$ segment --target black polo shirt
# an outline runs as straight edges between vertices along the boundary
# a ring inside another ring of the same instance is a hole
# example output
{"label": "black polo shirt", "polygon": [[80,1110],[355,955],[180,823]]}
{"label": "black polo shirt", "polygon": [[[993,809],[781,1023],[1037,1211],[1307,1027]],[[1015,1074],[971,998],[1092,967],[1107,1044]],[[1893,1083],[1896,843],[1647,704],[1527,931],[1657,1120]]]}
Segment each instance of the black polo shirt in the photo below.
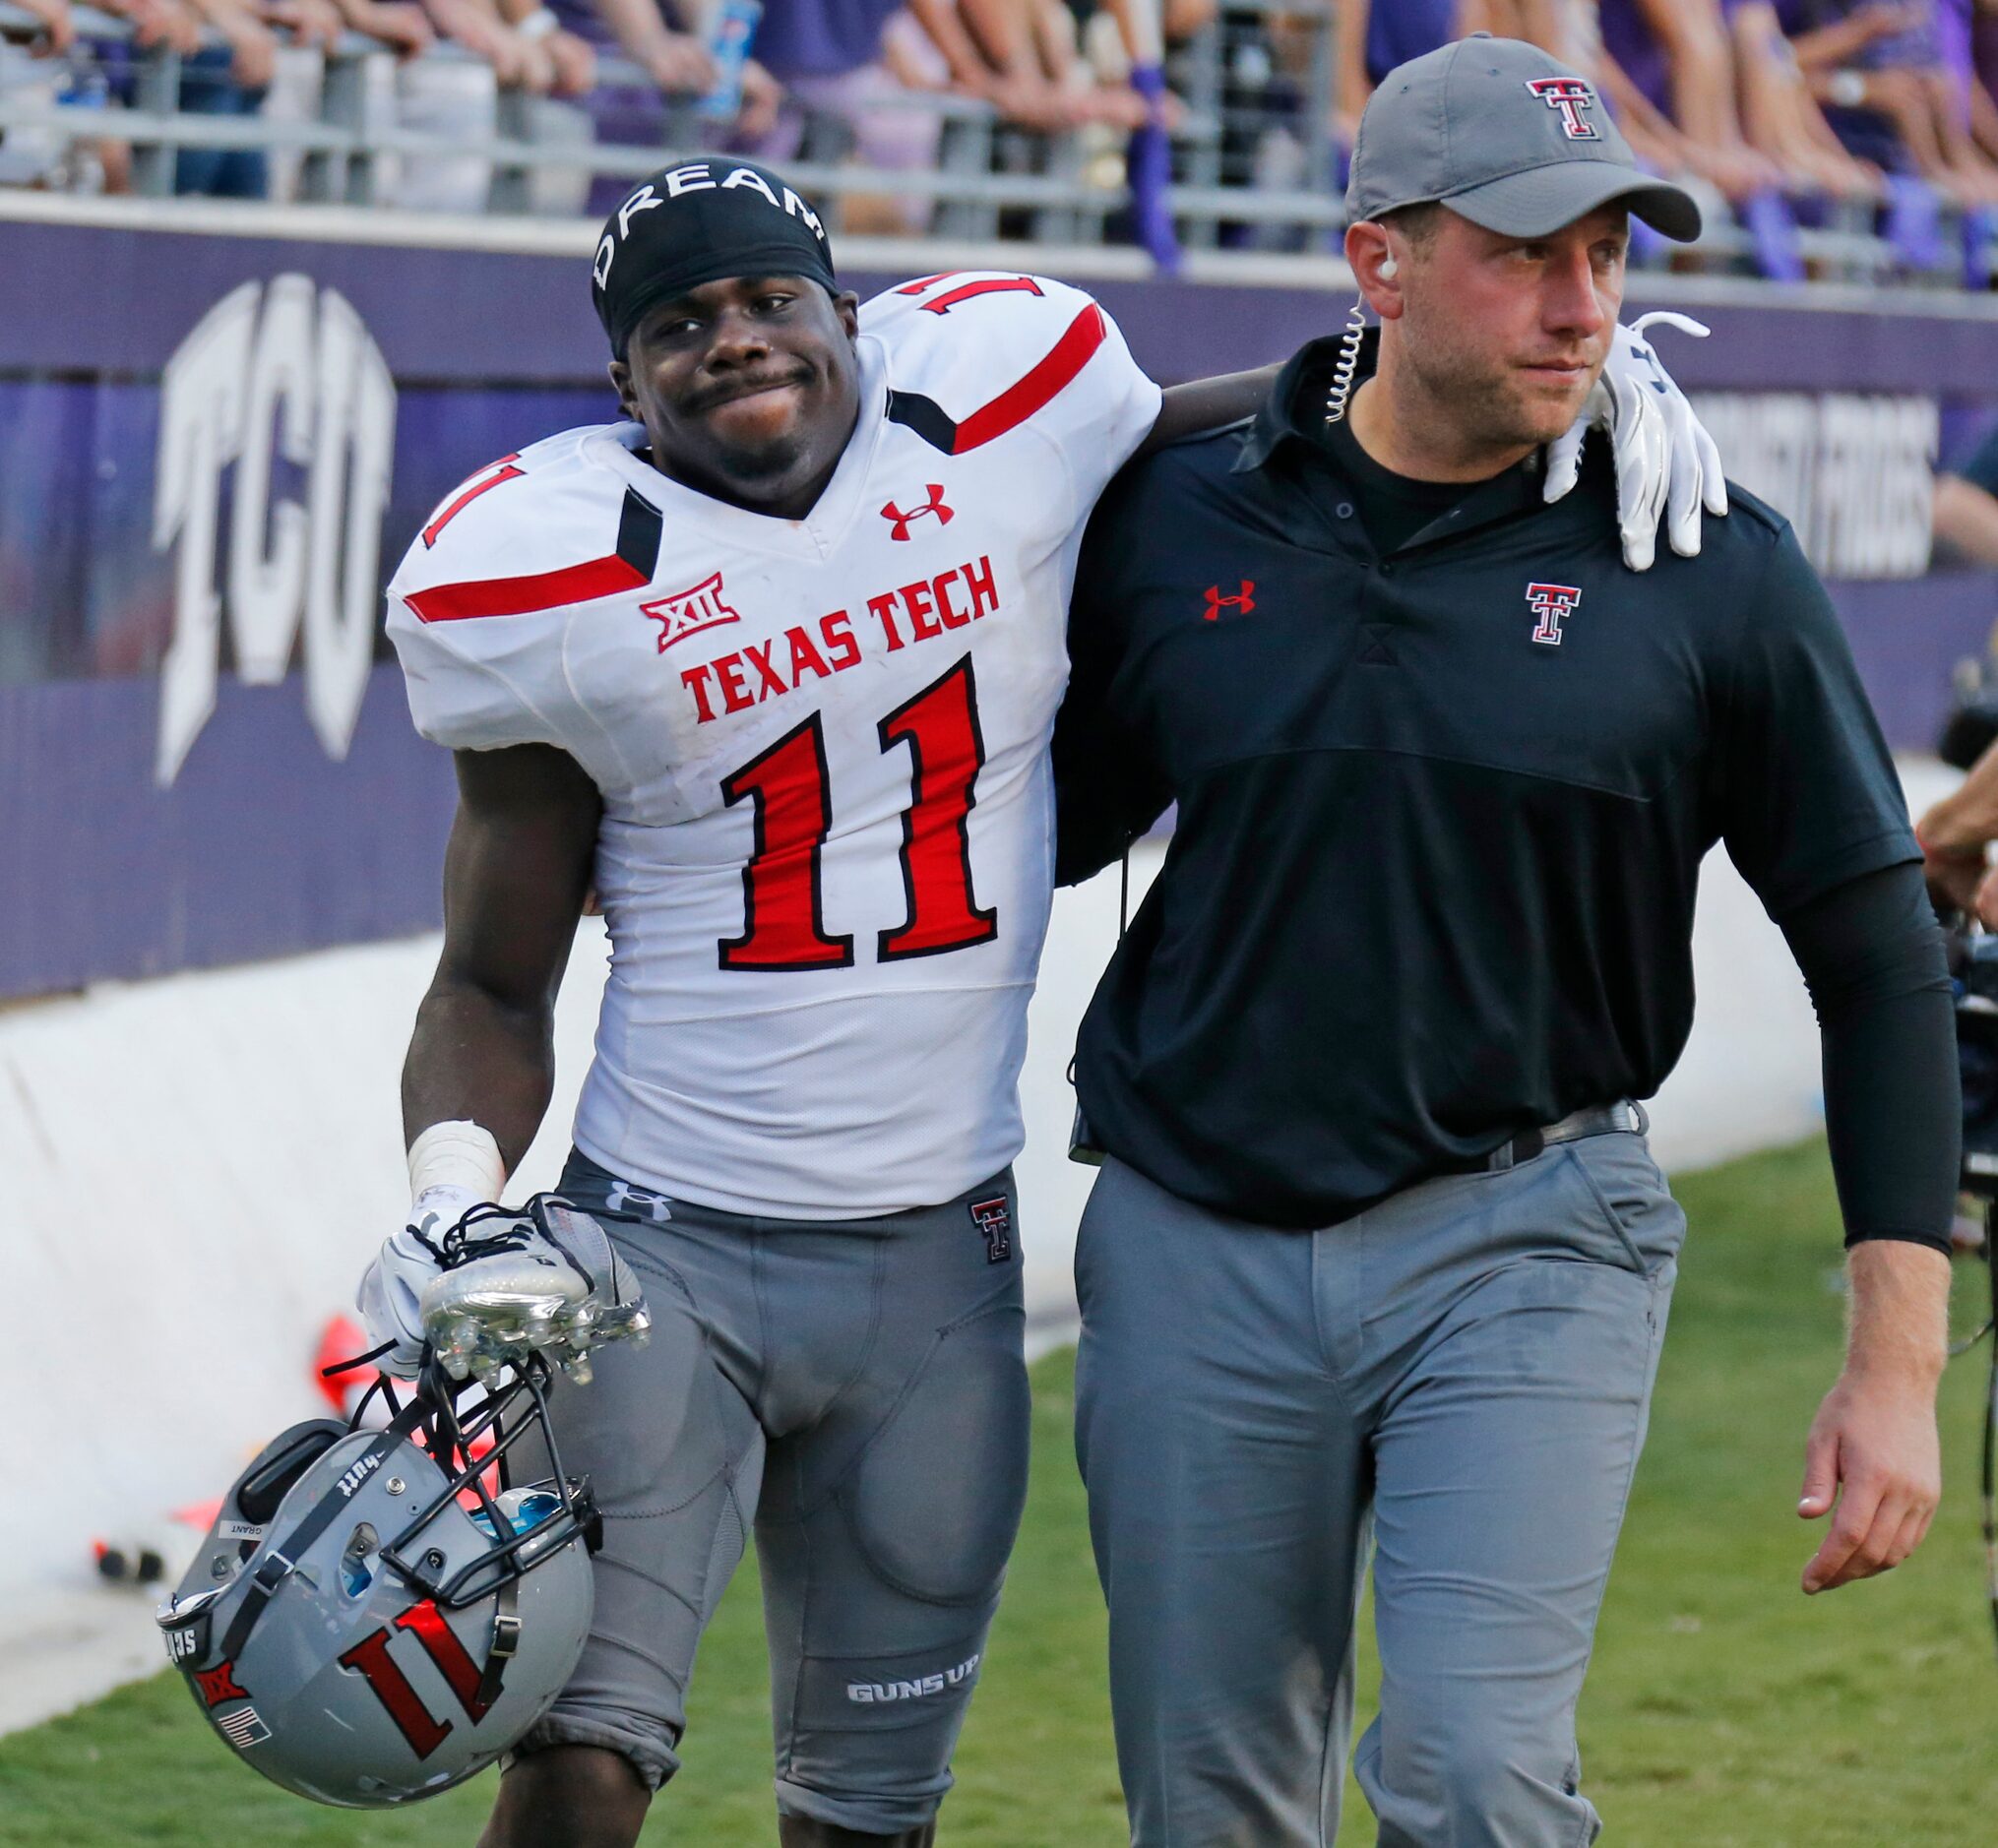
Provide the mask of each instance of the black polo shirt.
{"label": "black polo shirt", "polygon": [[1062,881],[1087,877],[1176,800],[1178,821],[1163,868],[1106,972],[1080,1031],[1079,1097],[1097,1143],[1182,1197],[1273,1226],[1321,1226],[1586,1105],[1655,1093],[1681,1054],[1694,1012],[1691,937],[1700,861],[1717,838],[1778,919],[1845,881],[1918,856],[1893,767],[1830,603],[1783,519],[1735,488],[1729,518],[1706,521],[1703,555],[1633,573],[1621,563],[1607,447],[1592,437],[1580,485],[1555,507],[1542,504],[1538,457],[1467,491],[1385,554],[1368,537],[1357,487],[1324,438],[1321,407],[1335,343],[1319,340],[1291,360],[1254,423],[1188,441],[1131,464],[1099,504],[1084,544],[1071,617],[1072,683],[1055,739]]}

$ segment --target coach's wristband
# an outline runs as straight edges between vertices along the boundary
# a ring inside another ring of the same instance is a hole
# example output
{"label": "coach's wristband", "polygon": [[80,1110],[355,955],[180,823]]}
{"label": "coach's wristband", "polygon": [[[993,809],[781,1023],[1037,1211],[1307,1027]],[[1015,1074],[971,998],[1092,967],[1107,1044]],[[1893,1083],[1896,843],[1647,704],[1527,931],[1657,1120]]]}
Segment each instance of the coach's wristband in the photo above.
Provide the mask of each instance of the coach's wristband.
{"label": "coach's wristband", "polygon": [[412,1201],[433,1187],[450,1187],[464,1190],[480,1201],[497,1201],[505,1184],[507,1168],[496,1140],[490,1133],[471,1120],[455,1120],[432,1125],[418,1135],[409,1147],[407,1156]]}

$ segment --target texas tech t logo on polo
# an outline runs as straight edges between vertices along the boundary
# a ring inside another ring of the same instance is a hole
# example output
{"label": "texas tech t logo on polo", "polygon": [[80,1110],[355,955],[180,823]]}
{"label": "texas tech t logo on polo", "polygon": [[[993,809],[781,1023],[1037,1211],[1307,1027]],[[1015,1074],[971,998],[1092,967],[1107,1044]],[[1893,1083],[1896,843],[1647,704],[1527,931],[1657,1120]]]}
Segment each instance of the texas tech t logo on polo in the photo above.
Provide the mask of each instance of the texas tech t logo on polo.
{"label": "texas tech t logo on polo", "polygon": [[1556,77],[1529,80],[1526,87],[1549,107],[1559,112],[1563,135],[1570,140],[1592,141],[1601,139],[1599,129],[1585,116],[1584,111],[1594,106],[1596,99],[1592,87],[1580,79]]}
{"label": "texas tech t logo on polo", "polygon": [[1533,582],[1527,586],[1526,598],[1538,621],[1530,639],[1537,644],[1559,647],[1563,639],[1563,622],[1578,606],[1582,593],[1579,587]]}

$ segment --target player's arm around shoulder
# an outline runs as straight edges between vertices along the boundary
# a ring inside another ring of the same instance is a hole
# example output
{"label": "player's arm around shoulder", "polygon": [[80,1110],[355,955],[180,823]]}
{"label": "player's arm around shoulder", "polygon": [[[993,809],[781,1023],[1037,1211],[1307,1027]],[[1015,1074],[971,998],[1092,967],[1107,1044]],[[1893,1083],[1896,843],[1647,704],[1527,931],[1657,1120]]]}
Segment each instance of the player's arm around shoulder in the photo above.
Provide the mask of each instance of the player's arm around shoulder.
{"label": "player's arm around shoulder", "polygon": [[1161,391],[1138,365],[1114,320],[1090,293],[1049,277],[979,270],[923,277],[883,292],[861,308],[861,332],[877,336],[889,350],[891,382],[905,404],[917,395],[943,413],[915,425],[951,454],[961,455],[1030,432],[1054,446],[1081,490],[1083,510],[1152,430],[1158,414]]}

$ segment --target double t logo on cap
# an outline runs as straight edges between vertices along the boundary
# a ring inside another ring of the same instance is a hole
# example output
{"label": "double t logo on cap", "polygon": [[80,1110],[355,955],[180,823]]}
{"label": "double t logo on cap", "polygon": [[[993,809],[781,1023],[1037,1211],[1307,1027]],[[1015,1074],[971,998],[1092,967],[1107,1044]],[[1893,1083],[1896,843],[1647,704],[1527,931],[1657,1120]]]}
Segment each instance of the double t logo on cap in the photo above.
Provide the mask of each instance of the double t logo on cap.
{"label": "double t logo on cap", "polygon": [[1563,134],[1570,140],[1596,141],[1601,139],[1599,130],[1585,117],[1584,111],[1593,106],[1596,100],[1592,86],[1578,78],[1564,77],[1546,77],[1527,81],[1526,88],[1548,106],[1560,113]]}

